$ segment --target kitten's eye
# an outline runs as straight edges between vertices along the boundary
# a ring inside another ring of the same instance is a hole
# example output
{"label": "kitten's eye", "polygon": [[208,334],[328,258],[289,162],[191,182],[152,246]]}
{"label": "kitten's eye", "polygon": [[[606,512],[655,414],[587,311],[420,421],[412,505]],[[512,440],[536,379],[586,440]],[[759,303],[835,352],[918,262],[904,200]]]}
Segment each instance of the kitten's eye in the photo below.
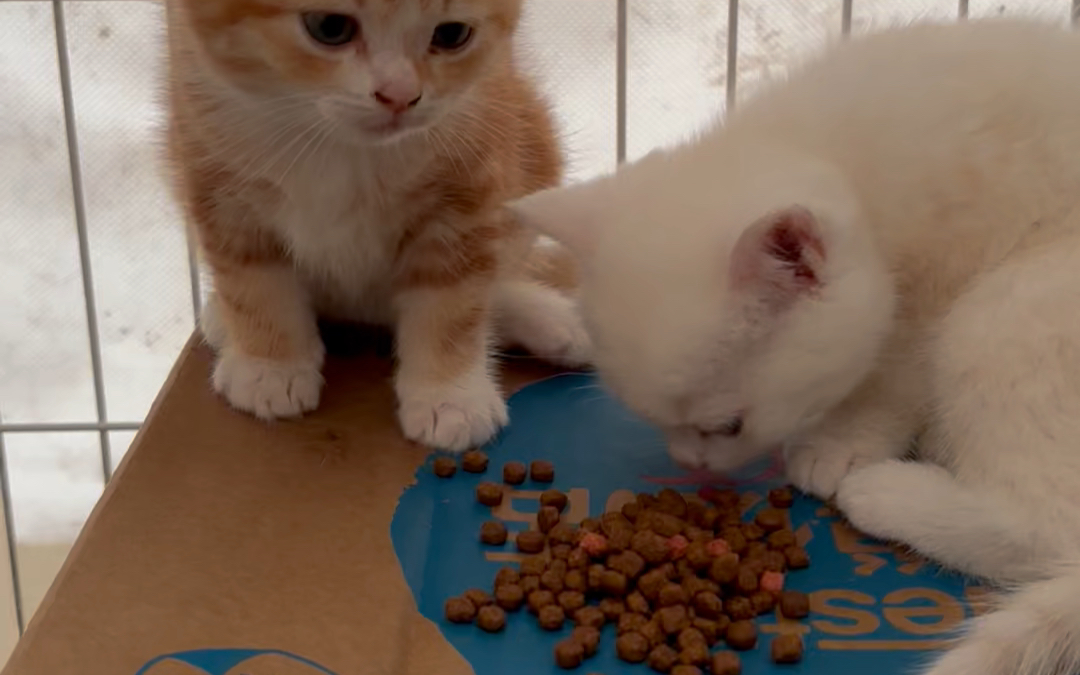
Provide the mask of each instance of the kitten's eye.
{"label": "kitten's eye", "polygon": [[743,428],[743,418],[739,415],[724,422],[722,425],[702,430],[703,435],[716,435],[734,438],[740,435]]}
{"label": "kitten's eye", "polygon": [[438,25],[435,29],[431,41],[431,45],[435,50],[450,51],[458,50],[466,46],[471,39],[473,34],[473,30],[469,25],[459,22],[449,22]]}
{"label": "kitten's eye", "polygon": [[331,13],[307,12],[302,15],[305,28],[309,34],[315,41],[328,46],[340,46],[350,43],[357,37],[360,27],[357,20],[347,15]]}

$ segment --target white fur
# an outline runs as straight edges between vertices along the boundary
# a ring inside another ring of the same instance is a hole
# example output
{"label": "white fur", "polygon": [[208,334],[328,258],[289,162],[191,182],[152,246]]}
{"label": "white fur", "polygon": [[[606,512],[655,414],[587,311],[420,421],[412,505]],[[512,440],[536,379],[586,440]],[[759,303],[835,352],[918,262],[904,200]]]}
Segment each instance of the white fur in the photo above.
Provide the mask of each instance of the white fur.
{"label": "white fur", "polygon": [[[954,26],[916,26],[850,42],[746,103],[722,126],[680,149],[658,153],[592,184],[528,197],[514,207],[527,222],[575,249],[584,263],[583,300],[601,374],[632,407],[668,431],[675,458],[727,469],[785,445],[791,480],[822,497],[835,496],[855,525],[876,536],[901,541],[957,569],[1018,589],[929,670],[929,675],[1070,675],[1080,667],[1080,316],[1080,122],[1080,36],[1056,28],[1020,22],[973,22]],[[804,212],[808,246],[755,248],[759,229],[786,233]],[[736,439],[716,432],[734,411],[745,411],[744,429]],[[916,439],[921,462],[900,460]]]}

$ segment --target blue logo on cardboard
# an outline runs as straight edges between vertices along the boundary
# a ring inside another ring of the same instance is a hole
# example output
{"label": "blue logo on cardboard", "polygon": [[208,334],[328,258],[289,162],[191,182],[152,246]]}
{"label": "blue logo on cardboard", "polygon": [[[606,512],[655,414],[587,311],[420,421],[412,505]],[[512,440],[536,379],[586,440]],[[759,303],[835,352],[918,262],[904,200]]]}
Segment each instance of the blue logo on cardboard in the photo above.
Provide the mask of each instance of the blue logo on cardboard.
{"label": "blue logo on cardboard", "polygon": [[[471,588],[489,589],[497,569],[521,560],[512,544],[514,534],[531,527],[544,486],[528,483],[510,491],[500,507],[489,508],[476,503],[474,489],[481,480],[501,481],[501,466],[508,461],[550,460],[556,465],[555,487],[569,494],[570,504],[563,517],[573,523],[620,507],[637,492],[673,487],[692,495],[704,487],[728,487],[721,478],[682,471],[669,460],[659,435],[602,392],[591,375],[559,376],[527,387],[510,399],[512,425],[487,449],[492,460],[486,476],[459,473],[450,480],[434,477],[429,459],[401,500],[392,525],[392,539],[406,579],[422,614],[432,620],[480,675],[554,675],[553,645],[571,632],[569,625],[557,633],[544,632],[526,612],[511,615],[504,633],[488,635],[474,626],[449,624],[442,613],[445,600]],[[946,643],[962,621],[973,616],[972,603],[982,591],[894,548],[861,537],[821,503],[801,497],[791,510],[792,525],[813,561],[810,569],[788,573],[786,587],[810,593],[812,614],[799,623],[773,615],[757,619],[762,638],[757,649],[742,655],[744,674],[863,675],[871,669],[879,675],[907,675]],[[760,507],[767,490],[780,482],[774,467],[758,466],[735,478],[750,512]],[[807,649],[802,664],[778,667],[769,661],[768,640],[785,631],[801,634]],[[599,652],[581,672],[645,674],[648,668],[622,663],[614,655],[614,634],[606,628]],[[511,531],[511,543],[499,548],[480,544],[477,534],[483,521],[501,519]]]}
{"label": "blue logo on cardboard", "polygon": [[280,650],[230,649],[205,649],[167,655],[154,659],[138,671],[135,675],[336,675],[310,660]]}

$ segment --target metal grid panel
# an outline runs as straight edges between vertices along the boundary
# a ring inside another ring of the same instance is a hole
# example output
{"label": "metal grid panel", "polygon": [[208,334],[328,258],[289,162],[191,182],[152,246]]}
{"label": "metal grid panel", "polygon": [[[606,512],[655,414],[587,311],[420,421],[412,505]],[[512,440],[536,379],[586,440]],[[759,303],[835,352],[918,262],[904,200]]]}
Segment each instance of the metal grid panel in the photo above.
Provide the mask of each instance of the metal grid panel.
{"label": "metal grid panel", "polygon": [[[571,166],[573,178],[600,172],[674,138],[636,136],[638,104],[647,116],[670,115],[675,106],[665,106],[665,98],[687,94],[687,90],[657,88],[661,72],[639,83],[632,77],[639,39],[646,50],[668,10],[668,25],[686,29],[677,6],[690,5],[704,21],[690,24],[712,51],[715,79],[698,86],[716,89],[716,109],[736,105],[736,94],[756,80],[773,76],[768,68],[796,53],[816,47],[833,32],[871,29],[874,23],[925,17],[974,17],[1005,13],[1000,0],[827,0],[817,3],[789,0],[711,0],[532,0],[531,5],[565,5],[562,10],[532,13],[525,40],[534,44],[538,60],[547,63],[548,89],[563,96],[583,96],[593,105],[592,115],[581,116],[582,106],[557,106],[562,123],[571,130],[567,145],[606,157]],[[63,198],[51,200],[52,216],[73,226],[75,245],[67,254],[67,267],[78,267],[79,273],[59,286],[82,292],[82,318],[58,324],[69,335],[82,331],[88,351],[82,355],[93,388],[86,402],[53,403],[69,417],[57,419],[44,414],[30,420],[11,393],[0,390],[0,404],[19,410],[7,423],[0,409],[0,484],[16,613],[20,634],[26,620],[19,578],[15,512],[10,465],[12,446],[18,444],[20,453],[35,452],[30,438],[67,434],[96,440],[102,483],[109,481],[116,461],[111,448],[128,445],[141,422],[112,420],[109,415],[107,370],[104,355],[101,302],[95,271],[93,198],[85,171],[90,165],[81,149],[80,134],[90,139],[96,133],[81,116],[80,107],[94,108],[94,84],[84,84],[83,61],[71,52],[92,29],[94,6],[138,3],[158,9],[154,0],[0,0],[0,22],[15,8],[33,5],[27,30],[40,29],[47,18],[55,48],[55,62],[21,67],[39,69],[27,75],[54,81],[57,113],[34,116],[39,126],[20,130],[47,139],[63,136],[67,146],[61,148],[68,178]],[[1010,0],[1009,13],[1048,14],[1076,23],[1080,18],[1080,0]],[[201,289],[191,245],[174,239],[171,247],[182,249],[187,301],[191,310],[180,332],[188,333],[200,308]],[[585,68],[608,68],[613,91],[586,87],[575,90],[558,76]],[[0,176],[10,183],[7,204],[48,200],[34,190],[35,183],[9,172]],[[585,31],[582,52],[558,49],[542,49],[547,37],[576,28]],[[30,256],[38,243],[33,232],[19,231],[19,240],[4,241],[9,254]],[[180,220],[165,199],[154,214],[166,222]],[[43,170],[40,160],[6,153],[30,171]],[[705,117],[697,112],[697,119],[683,118],[671,126],[687,128]],[[55,271],[66,265],[62,255],[43,261]],[[125,190],[122,186],[99,185],[96,190],[104,195]],[[758,29],[765,25],[780,28],[762,42]],[[589,40],[610,30],[614,42]],[[6,115],[14,100],[0,100],[0,111]],[[46,367],[39,358],[27,358],[31,366]],[[66,356],[79,360],[79,349],[68,349]],[[26,281],[5,285],[26,290]],[[56,297],[41,300],[43,305],[58,302]],[[28,247],[17,248],[18,241],[31,241]],[[768,42],[778,34],[783,45]],[[70,382],[80,381],[76,367]],[[608,108],[614,115],[594,114]]]}

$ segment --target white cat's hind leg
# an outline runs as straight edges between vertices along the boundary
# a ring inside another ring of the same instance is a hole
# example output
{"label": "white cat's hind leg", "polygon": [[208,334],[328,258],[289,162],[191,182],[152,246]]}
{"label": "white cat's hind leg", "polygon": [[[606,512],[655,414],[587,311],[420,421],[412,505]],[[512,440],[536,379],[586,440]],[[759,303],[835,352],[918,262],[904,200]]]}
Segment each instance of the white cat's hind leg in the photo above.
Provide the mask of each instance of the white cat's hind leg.
{"label": "white cat's hind leg", "polygon": [[557,364],[573,367],[581,367],[589,364],[592,350],[591,341],[586,331],[576,302],[568,296],[554,289],[537,282],[528,280],[506,280],[497,285],[494,299],[500,337],[503,344],[523,347],[534,355]]}

